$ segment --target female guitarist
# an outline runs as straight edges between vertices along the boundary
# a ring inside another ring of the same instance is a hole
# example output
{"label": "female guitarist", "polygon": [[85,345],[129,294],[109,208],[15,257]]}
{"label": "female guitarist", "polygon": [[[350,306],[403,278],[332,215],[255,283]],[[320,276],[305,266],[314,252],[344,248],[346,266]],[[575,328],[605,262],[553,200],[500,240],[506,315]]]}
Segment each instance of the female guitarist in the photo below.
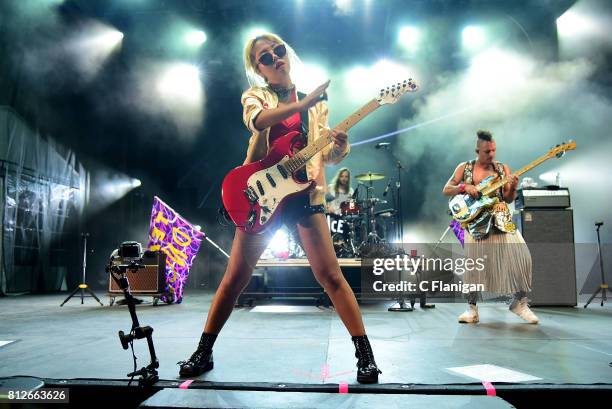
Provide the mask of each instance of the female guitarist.
{"label": "female guitarist", "polygon": [[[302,139],[293,147],[298,150],[322,136],[322,132],[330,131],[335,142],[308,161],[301,177],[316,181],[316,188],[306,194],[290,199],[283,209],[282,222],[292,229],[296,229],[316,279],[322,285],[351,336],[356,349],[357,367],[357,381],[361,383],[376,383],[380,372],[375,362],[355,296],[340,270],[324,214],[325,183],[324,164],[340,162],[350,151],[346,133],[328,129],[328,109],[323,99],[329,80],[307,95],[298,94],[290,75],[291,65],[299,60],[288,44],[274,34],[262,34],[248,41],[244,51],[244,65],[251,87],[242,94],[243,121],[251,133],[245,164],[260,160],[265,157],[275,140],[292,131],[301,131]],[[181,376],[194,377],[213,368],[212,348],[216,338],[231,313],[236,300],[249,281],[254,267],[274,232],[270,231],[260,234],[249,234],[237,228],[227,268],[214,297],[198,347],[188,360],[179,362]]]}

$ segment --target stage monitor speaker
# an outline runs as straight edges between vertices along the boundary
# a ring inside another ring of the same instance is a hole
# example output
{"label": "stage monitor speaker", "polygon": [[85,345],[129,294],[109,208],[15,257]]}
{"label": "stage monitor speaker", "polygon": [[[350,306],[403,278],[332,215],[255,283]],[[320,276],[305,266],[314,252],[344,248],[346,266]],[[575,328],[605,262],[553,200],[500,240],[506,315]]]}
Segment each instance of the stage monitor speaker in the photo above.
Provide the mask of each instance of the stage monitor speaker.
{"label": "stage monitor speaker", "polygon": [[576,271],[573,220],[573,209],[557,209],[553,210],[537,209],[521,209],[519,216],[515,220],[531,252],[533,266],[532,291],[528,296],[533,306],[577,306]]}
{"label": "stage monitor speaker", "polygon": [[[136,272],[128,272],[128,278],[130,286],[130,290],[132,294],[161,294],[165,292],[166,254],[160,251],[152,252],[146,251],[142,258],[144,267]],[[109,294],[123,294],[122,290],[109,274]]]}

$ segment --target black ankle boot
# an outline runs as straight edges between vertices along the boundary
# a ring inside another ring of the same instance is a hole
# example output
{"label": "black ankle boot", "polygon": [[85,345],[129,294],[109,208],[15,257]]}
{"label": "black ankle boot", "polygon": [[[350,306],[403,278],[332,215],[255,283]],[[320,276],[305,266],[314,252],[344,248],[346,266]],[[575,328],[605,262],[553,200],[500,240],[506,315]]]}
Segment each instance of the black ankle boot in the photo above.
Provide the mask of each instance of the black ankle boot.
{"label": "black ankle boot", "polygon": [[372,349],[366,334],[362,336],[354,336],[352,339],[356,349],[355,355],[358,360],[357,365],[358,370],[357,373],[357,381],[360,383],[378,383],[378,374],[382,373],[378,368],[375,362]]}
{"label": "black ankle boot", "polygon": [[177,363],[180,367],[179,374],[182,377],[194,377],[212,369],[214,366],[212,348],[217,336],[218,335],[203,333],[198,346],[196,350],[187,361],[181,361]]}

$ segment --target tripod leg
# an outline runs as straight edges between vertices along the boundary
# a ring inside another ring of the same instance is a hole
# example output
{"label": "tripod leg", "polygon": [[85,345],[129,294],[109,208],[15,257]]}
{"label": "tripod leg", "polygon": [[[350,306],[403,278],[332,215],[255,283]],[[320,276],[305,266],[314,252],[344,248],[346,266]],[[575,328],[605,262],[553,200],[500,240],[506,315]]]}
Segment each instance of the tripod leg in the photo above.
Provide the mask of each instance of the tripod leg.
{"label": "tripod leg", "polygon": [[104,305],[91,289],[88,286],[85,290],[96,300],[97,300],[100,305],[103,306],[105,306]]}
{"label": "tripod leg", "polygon": [[73,297],[80,288],[78,286],[64,301],[60,306],[60,307],[62,306]]}
{"label": "tripod leg", "polygon": [[[584,308],[588,308],[587,307],[591,302],[599,293],[602,289],[600,286],[592,295],[584,306]],[[602,300],[602,307],[603,305],[603,298]]]}

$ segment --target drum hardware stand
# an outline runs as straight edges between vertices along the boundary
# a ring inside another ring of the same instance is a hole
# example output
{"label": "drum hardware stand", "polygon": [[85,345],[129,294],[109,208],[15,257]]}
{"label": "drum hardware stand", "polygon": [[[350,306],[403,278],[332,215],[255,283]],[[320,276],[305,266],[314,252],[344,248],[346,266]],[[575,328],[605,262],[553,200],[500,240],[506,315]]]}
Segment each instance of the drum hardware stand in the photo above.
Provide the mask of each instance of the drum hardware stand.
{"label": "drum hardware stand", "polygon": [[368,224],[370,231],[366,237],[365,242],[369,244],[377,244],[382,242],[383,240],[378,236],[376,228],[376,218],[374,212],[374,208],[376,203],[379,199],[370,196],[370,191],[373,190],[372,180],[369,181],[370,186],[367,188],[367,192],[366,201],[368,204]]}
{"label": "drum hardware stand", "polygon": [[[435,304],[429,304],[425,301],[427,296],[426,292],[422,292],[419,287],[418,293],[413,294],[408,296],[410,302],[410,306],[406,303],[405,298],[402,294],[398,296],[397,302],[387,309],[391,312],[402,312],[413,311],[417,296],[418,295],[419,300],[421,309],[430,309],[435,308]],[[418,270],[415,274],[417,286],[420,286],[421,281],[421,275],[422,271]],[[399,282],[401,280],[401,269],[398,273]]]}
{"label": "drum hardware stand", "polygon": [[80,290],[81,304],[84,304],[85,292],[89,293],[89,296],[93,297],[102,306],[104,305],[96,295],[86,283],[86,272],[87,250],[87,237],[89,237],[89,233],[82,233],[81,235],[83,238],[83,253],[82,276],[82,281],[63,302],[60,306],[61,307],[65,304]]}
{"label": "drum hardware stand", "polygon": [[592,295],[584,306],[585,309],[591,302],[599,293],[601,291],[602,294],[601,299],[601,306],[603,307],[604,303],[607,299],[606,291],[608,290],[609,286],[605,281],[603,261],[601,248],[600,235],[600,228],[603,224],[603,222],[596,222],[595,224],[596,228],[598,244],[598,255],[600,264],[601,280],[601,284],[597,289]]}
{"label": "drum hardware stand", "polygon": [[351,256],[354,257],[358,256],[358,252],[355,246],[355,219],[349,217],[346,223],[349,229],[349,251],[351,252]]}
{"label": "drum hardware stand", "polygon": [[[410,306],[406,301],[403,292],[398,295],[397,302],[387,309],[390,312],[409,312],[414,310],[415,298],[414,296],[409,296],[410,302]],[[398,269],[398,282],[401,282],[402,269]]]}

